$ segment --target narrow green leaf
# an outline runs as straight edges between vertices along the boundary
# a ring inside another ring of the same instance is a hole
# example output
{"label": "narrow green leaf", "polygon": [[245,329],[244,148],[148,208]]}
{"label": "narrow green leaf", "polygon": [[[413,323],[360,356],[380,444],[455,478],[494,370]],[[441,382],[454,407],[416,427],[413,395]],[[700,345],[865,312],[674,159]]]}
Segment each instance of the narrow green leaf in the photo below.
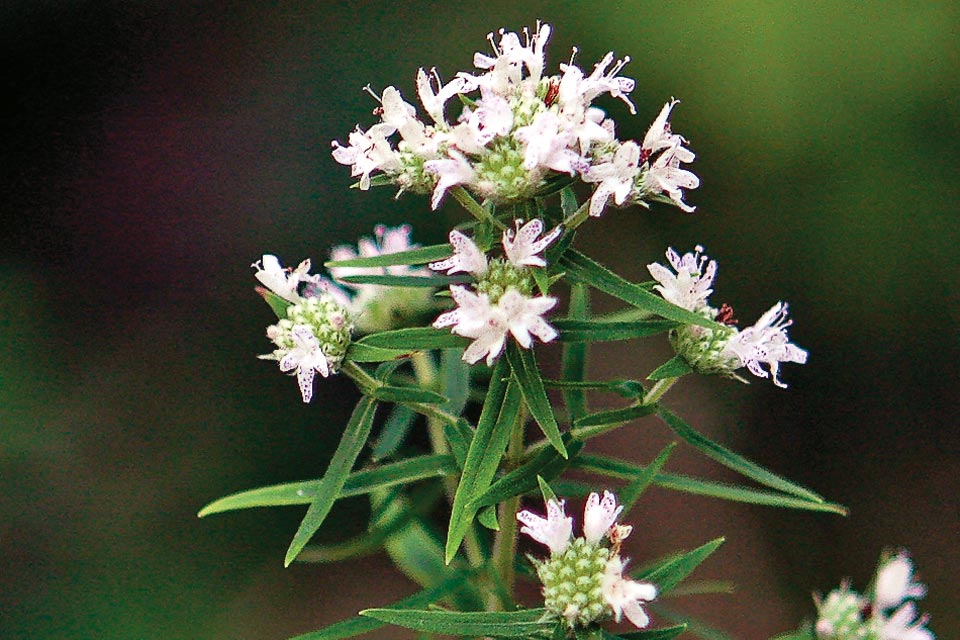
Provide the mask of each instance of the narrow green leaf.
{"label": "narrow green leaf", "polygon": [[657,405],[648,405],[636,404],[624,408],[604,411],[599,412],[585,416],[574,423],[575,429],[625,423],[655,413],[657,409]]}
{"label": "narrow green leaf", "polygon": [[449,399],[441,408],[448,413],[458,416],[462,413],[469,398],[470,390],[470,375],[469,366],[462,359],[462,349],[443,349],[441,353],[441,366],[440,371],[441,393]]}
{"label": "narrow green leaf", "polygon": [[655,381],[668,378],[674,378],[683,376],[693,372],[692,368],[682,356],[677,355],[672,358],[648,375],[647,379]]}
{"label": "narrow green leaf", "polygon": [[734,640],[726,634],[689,615],[678,612],[659,601],[650,605],[653,610],[660,616],[686,625],[688,634],[707,640]]}
{"label": "narrow green leaf", "polygon": [[541,621],[546,613],[546,609],[534,609],[506,612],[461,612],[438,610],[391,609],[368,609],[360,612],[361,616],[366,616],[391,624],[423,632],[460,636],[491,636],[503,638],[525,637],[551,628],[556,622]]}
{"label": "narrow green leaf", "polygon": [[657,567],[638,574],[633,577],[655,584],[658,588],[658,596],[667,593],[688,576],[724,542],[724,538],[721,537],[707,543],[691,551],[672,559]]}
{"label": "narrow green leaf", "polygon": [[[426,455],[351,473],[346,479],[336,499],[365,494],[375,490],[434,477],[439,477],[455,474],[457,470],[453,457],[448,455]],[[325,479],[319,479],[268,486],[241,492],[219,499],[207,505],[199,512],[198,517],[236,510],[259,507],[269,507],[311,504],[318,495]]]}
{"label": "narrow green leaf", "polygon": [[629,483],[618,492],[618,497],[621,504],[624,505],[624,512],[628,512],[635,504],[637,500],[650,485],[660,472],[675,447],[675,443],[670,443],[660,452],[653,462],[649,465]]}
{"label": "narrow green leaf", "polygon": [[564,458],[568,456],[562,440],[558,425],[544,387],[542,379],[532,350],[524,349],[511,340],[506,349],[506,358],[509,362],[515,378],[518,383],[526,405],[547,439],[552,445]]}
{"label": "narrow green leaf", "polygon": [[322,480],[315,497],[297,531],[286,553],[284,565],[288,567],[321,525],[332,507],[348,477],[352,466],[368,439],[375,414],[376,402],[368,397],[364,397],[358,403],[347,425],[337,449]]}
{"label": "narrow green leaf", "polygon": [[[537,479],[540,490],[545,503],[552,500],[557,501],[557,495],[551,487],[542,477],[538,476]],[[569,493],[563,492],[564,495],[570,495]]]}
{"label": "narrow green leaf", "polygon": [[560,340],[566,342],[596,342],[626,340],[650,336],[665,332],[678,326],[676,321],[659,319],[633,322],[612,322],[592,320],[557,319],[553,321],[553,325],[560,333]]}
{"label": "narrow green leaf", "polygon": [[414,288],[442,288],[454,284],[464,284],[472,281],[472,277],[446,276],[437,275],[423,276],[383,275],[356,275],[352,276],[344,276],[337,279],[348,284],[365,284],[391,287]]}
{"label": "narrow green leaf", "polygon": [[444,434],[449,445],[459,470],[463,470],[470,445],[474,435],[474,431],[464,419],[460,419],[457,423],[444,425]]}
{"label": "narrow green leaf", "polygon": [[[500,478],[489,487],[484,493],[474,499],[473,503],[478,507],[497,504],[518,495],[522,495],[535,490],[538,486],[538,479],[549,481],[559,476],[569,465],[569,460],[561,457],[555,449],[545,448],[528,461]],[[575,458],[585,444],[564,433],[564,442],[571,459]]]}
{"label": "narrow green leaf", "polygon": [[283,298],[271,291],[263,287],[257,286],[255,290],[265,301],[269,305],[271,309],[279,319],[283,319],[287,317],[287,310],[293,303]]}
{"label": "narrow green leaf", "polygon": [[452,254],[451,245],[446,244],[434,245],[405,251],[366,257],[361,257],[337,261],[329,261],[325,263],[326,268],[347,267],[381,267],[399,265],[416,265],[441,260],[448,257]]}
{"label": "narrow green leaf", "polygon": [[[341,640],[373,631],[383,627],[384,623],[369,617],[357,616],[328,626],[322,629],[293,637],[288,640]],[[451,577],[434,587],[429,588],[393,603],[391,607],[408,609],[426,606],[443,599],[458,589],[466,581],[463,575],[456,575]]]}
{"label": "narrow green leaf", "polygon": [[397,404],[392,408],[391,412],[383,426],[371,453],[371,459],[375,462],[394,456],[406,437],[413,423],[416,413],[407,406]]}
{"label": "narrow green leaf", "polygon": [[449,332],[431,327],[415,327],[381,332],[367,335],[352,344],[387,349],[393,349],[402,350],[407,353],[420,350],[456,348],[463,348],[469,344],[469,339],[458,336]]}
{"label": "narrow green leaf", "polygon": [[566,186],[560,191],[561,207],[561,211],[564,218],[566,218],[575,213],[579,207],[575,191],[570,186]]}
{"label": "narrow green leaf", "polygon": [[384,362],[406,357],[411,353],[411,349],[390,349],[370,346],[356,342],[352,342],[349,346],[345,358],[349,361],[362,363],[369,362]]}
{"label": "narrow green leaf", "polygon": [[624,633],[619,636],[622,640],[670,640],[684,633],[688,628],[686,624],[675,625],[675,626]]}
{"label": "narrow green leaf", "polygon": [[[843,506],[827,502],[814,502],[781,493],[756,489],[673,474],[658,473],[652,483],[662,488],[702,496],[759,505],[835,513],[846,516],[847,510]],[[608,457],[589,454],[582,454],[571,463],[571,467],[606,476],[631,480],[642,474],[645,467]]]}
{"label": "narrow green leaf", "polygon": [[470,444],[452,507],[445,554],[447,564],[453,559],[475,515],[475,509],[470,509],[469,504],[473,497],[486,490],[495,474],[507,445],[519,410],[519,394],[516,383],[512,379],[506,383],[503,378],[507,368],[502,358],[493,368],[487,394],[475,432]]}
{"label": "narrow green leaf", "polygon": [[479,510],[477,519],[480,524],[486,528],[495,531],[499,531],[500,528],[497,516],[497,511],[496,506],[490,506]]}
{"label": "narrow green leaf", "polygon": [[815,493],[765,469],[704,436],[695,430],[677,415],[661,407],[658,413],[661,419],[680,437],[707,456],[725,466],[765,486],[815,502],[823,503],[824,499]]}
{"label": "narrow green leaf", "polygon": [[382,402],[417,402],[431,404],[443,404],[447,402],[447,398],[435,392],[429,390],[416,387],[381,386],[374,389],[372,393],[373,397]]}
{"label": "narrow green leaf", "polygon": [[575,280],[589,285],[622,301],[670,320],[685,324],[693,324],[713,329],[724,328],[720,324],[668,302],[661,297],[624,279],[578,251],[571,249],[564,254],[560,262],[561,267],[567,270],[568,275]]}
{"label": "narrow green leaf", "polygon": [[[563,345],[562,365],[563,381],[574,383],[582,383],[586,375],[586,365],[588,353],[588,345],[581,343],[567,343]],[[574,321],[583,319],[589,314],[589,303],[588,288],[576,282],[571,287],[571,295],[569,305],[569,318]],[[570,418],[573,422],[587,414],[588,410],[586,395],[581,388],[571,387],[563,390],[564,402]]]}
{"label": "narrow green leaf", "polygon": [[688,580],[672,589],[668,596],[672,598],[701,595],[716,594],[731,594],[736,592],[735,584],[731,581],[719,580],[700,580],[698,581]]}
{"label": "narrow green leaf", "polygon": [[817,640],[817,637],[812,627],[808,627],[808,628],[782,633],[770,639],[771,640]]}

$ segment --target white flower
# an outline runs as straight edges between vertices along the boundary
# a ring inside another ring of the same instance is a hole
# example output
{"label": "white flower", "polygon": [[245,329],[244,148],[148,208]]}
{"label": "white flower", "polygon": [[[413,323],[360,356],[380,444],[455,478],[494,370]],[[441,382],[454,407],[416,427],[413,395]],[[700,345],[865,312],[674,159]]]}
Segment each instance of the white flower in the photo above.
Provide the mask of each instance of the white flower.
{"label": "white flower", "polygon": [[932,632],[924,627],[928,618],[925,614],[916,619],[916,608],[912,602],[907,602],[888,618],[882,622],[878,631],[879,640],[934,640],[935,637]]}
{"label": "white flower", "polygon": [[682,257],[672,248],[668,248],[666,256],[676,274],[672,273],[668,268],[658,263],[652,263],[647,266],[649,273],[660,283],[654,287],[664,299],[687,310],[695,312],[707,306],[707,299],[712,292],[712,285],[716,275],[717,263],[701,253],[704,247],[697,245],[694,253],[685,253]]}
{"label": "white flower", "polygon": [[449,241],[455,252],[451,257],[441,261],[430,263],[429,267],[436,271],[445,271],[448,275],[460,272],[469,273],[476,276],[482,276],[487,270],[488,263],[486,256],[469,237],[454,228],[449,235]]}
{"label": "white flower", "polygon": [[618,506],[615,495],[605,489],[602,500],[597,492],[592,492],[588,497],[584,511],[583,534],[585,539],[592,544],[597,544],[615,524],[617,518],[623,509],[622,505]]}
{"label": "white flower", "polygon": [[[755,375],[762,378],[771,377],[774,384],[782,388],[788,386],[778,380],[779,366],[781,362],[805,363],[808,355],[806,351],[789,342],[786,329],[793,323],[787,317],[788,308],[786,303],[778,302],[759,319],[756,324],[743,330],[731,337],[724,347],[723,356],[739,358],[740,365],[745,366]],[[767,363],[770,374],[760,366]]]}
{"label": "white flower", "polygon": [[295,346],[286,353],[279,361],[279,367],[282,372],[286,372],[296,369],[299,388],[304,403],[309,403],[312,397],[315,372],[319,372],[324,377],[328,377],[330,373],[328,361],[310,327],[306,325],[299,324],[292,327],[291,333]]}
{"label": "white flower", "polygon": [[671,101],[665,104],[661,111],[648,130],[641,145],[645,158],[665,149],[674,148],[678,160],[687,163],[692,162],[695,156],[691,151],[680,146],[687,141],[678,134],[672,133],[668,119],[673,107],[680,102],[672,98]]}
{"label": "white flower", "polygon": [[546,249],[562,232],[562,226],[557,226],[540,239],[544,226],[542,220],[534,219],[521,226],[522,221],[516,220],[516,232],[510,228],[504,231],[502,241],[504,251],[509,261],[515,266],[531,266],[543,267],[547,264],[544,259],[536,255]]}
{"label": "white flower", "polygon": [[599,183],[592,195],[588,214],[595,217],[600,215],[612,195],[616,205],[622,205],[633,190],[635,180],[638,175],[641,152],[636,143],[628,140],[619,147],[610,161],[591,166],[582,176],[585,182],[594,183]]}
{"label": "white flower", "polygon": [[700,183],[699,178],[691,172],[678,167],[681,161],[681,153],[687,150],[680,146],[680,142],[676,141],[672,147],[662,152],[644,174],[643,183],[644,189],[655,194],[666,193],[681,210],[690,213],[696,208],[683,202],[683,193],[680,189],[690,189],[697,188]]}
{"label": "white flower", "polygon": [[649,617],[641,607],[642,603],[651,601],[657,597],[657,589],[653,584],[638,582],[623,577],[624,564],[620,557],[615,554],[607,563],[602,582],[602,595],[604,600],[612,610],[616,621],[620,621],[623,615],[638,628],[646,627],[649,623]]}
{"label": "white flower", "polygon": [[[419,98],[426,111],[437,124],[445,125],[444,108],[447,101],[455,95],[466,93],[475,88],[467,78],[460,76],[454,79],[444,87],[437,71],[433,68],[429,74],[421,68],[418,72],[416,81]],[[439,89],[434,93],[433,86],[434,81]]]}
{"label": "white flower", "polygon": [[562,553],[568,548],[572,534],[572,518],[565,515],[564,508],[565,502],[551,499],[546,503],[547,517],[544,518],[530,511],[524,510],[516,514],[517,520],[522,523],[521,532],[528,535],[538,542],[547,546],[553,556]]}
{"label": "white flower", "polygon": [[523,167],[530,172],[552,169],[573,176],[579,171],[585,168],[586,162],[572,147],[575,137],[570,131],[561,128],[561,121],[553,111],[544,111],[537,115],[531,124],[516,130],[515,137],[525,145]]}
{"label": "white flower", "polygon": [[924,584],[912,582],[913,565],[906,553],[902,552],[889,559],[879,568],[876,579],[874,604],[879,609],[884,610],[896,607],[908,598],[922,598],[926,592]]}
{"label": "white flower", "polygon": [[476,178],[476,172],[467,157],[454,150],[449,150],[449,158],[432,160],[424,162],[424,170],[436,176],[437,180],[431,199],[431,208],[435,210],[439,207],[441,201],[447,190],[454,186],[473,183]]}
{"label": "white flower", "polygon": [[303,261],[293,270],[283,268],[276,256],[269,254],[264,254],[261,260],[254,263],[250,266],[257,269],[255,276],[266,288],[286,300],[292,302],[298,302],[300,298],[298,289],[300,282],[318,282],[318,276],[309,276],[311,265],[309,258]]}
{"label": "white flower", "polygon": [[542,297],[528,298],[511,287],[493,305],[486,294],[473,292],[463,286],[451,285],[450,290],[458,308],[440,315],[432,325],[436,328],[452,327],[451,332],[474,340],[464,352],[463,360],[473,365],[485,356],[487,365],[492,365],[496,358],[502,353],[508,333],[512,334],[521,346],[529,349],[532,345],[532,335],[547,343],[557,337],[557,331],[543,319],[542,315],[556,304],[556,298]]}

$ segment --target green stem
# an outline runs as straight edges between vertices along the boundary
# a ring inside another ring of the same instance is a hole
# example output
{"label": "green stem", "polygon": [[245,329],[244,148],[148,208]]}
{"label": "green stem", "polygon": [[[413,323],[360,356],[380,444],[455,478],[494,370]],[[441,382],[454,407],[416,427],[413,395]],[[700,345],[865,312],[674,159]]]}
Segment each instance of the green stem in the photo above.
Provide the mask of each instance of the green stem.
{"label": "green stem", "polygon": [[464,209],[479,221],[490,223],[501,229],[507,229],[506,225],[492,216],[490,212],[476,201],[462,186],[458,186],[451,189],[450,193]]}
{"label": "green stem", "polygon": [[564,220],[562,224],[568,231],[572,231],[578,227],[589,218],[589,208],[590,200],[588,199],[573,213]]}
{"label": "green stem", "polygon": [[663,395],[676,383],[679,378],[676,377],[662,379],[656,382],[654,386],[645,394],[640,404],[645,405],[650,405],[658,402]]}
{"label": "green stem", "polygon": [[[386,385],[371,376],[358,365],[350,361],[342,363],[340,371],[355,382],[364,395],[374,396],[377,389]],[[435,418],[446,424],[454,424],[458,423],[458,417],[448,413],[431,404],[418,402],[403,402],[402,404],[429,418]]]}
{"label": "green stem", "polygon": [[[500,504],[499,519],[500,531],[496,534],[493,551],[493,562],[502,584],[503,590],[509,599],[512,599],[516,579],[515,570],[515,562],[518,527],[516,516],[519,509],[520,496],[515,496]],[[524,452],[525,411],[521,411],[513,428],[505,459],[506,472],[508,472],[523,463]],[[508,602],[500,604],[508,608],[513,605]]]}

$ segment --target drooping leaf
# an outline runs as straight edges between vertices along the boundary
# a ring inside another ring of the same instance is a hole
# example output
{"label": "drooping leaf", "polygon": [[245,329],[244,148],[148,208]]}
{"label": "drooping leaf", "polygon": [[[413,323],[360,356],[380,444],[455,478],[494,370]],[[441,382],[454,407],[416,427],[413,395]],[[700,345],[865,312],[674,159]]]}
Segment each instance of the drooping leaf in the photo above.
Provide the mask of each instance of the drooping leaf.
{"label": "drooping leaf", "polygon": [[647,379],[655,381],[668,378],[674,378],[683,376],[693,372],[692,368],[682,356],[677,355],[672,358],[657,368],[647,376]]}
{"label": "drooping leaf", "polygon": [[710,458],[731,469],[763,485],[810,501],[823,503],[824,499],[816,493],[783,478],[752,462],[695,431],[691,426],[675,414],[661,407],[657,413],[660,417],[678,436]]}
{"label": "drooping leaf", "polygon": [[633,322],[612,322],[592,320],[559,319],[552,322],[554,326],[560,333],[560,340],[566,342],[596,342],[626,340],[651,336],[668,331],[678,326],[676,321],[658,319]]}
{"label": "drooping leaf", "polygon": [[565,252],[560,262],[562,268],[566,269],[569,277],[599,290],[632,305],[658,315],[663,318],[685,324],[692,324],[714,329],[721,329],[722,325],[668,302],[661,297],[624,279],[580,252],[572,249]]}
{"label": "drooping leaf", "polygon": [[[588,351],[588,345],[584,343],[566,343],[563,347],[562,365],[563,381],[573,383],[581,383],[585,380]],[[574,422],[588,413],[586,393],[581,388],[570,387],[563,390],[563,396],[570,420]],[[575,283],[571,288],[568,317],[572,320],[582,320],[589,314],[589,303],[588,290],[585,286]]]}
{"label": "drooping leaf", "polygon": [[366,257],[360,257],[337,261],[329,261],[325,263],[326,268],[347,267],[380,267],[400,265],[417,265],[440,260],[450,256],[452,252],[451,245],[445,244],[435,245],[413,249],[405,251]]}
{"label": "drooping leaf", "polygon": [[637,573],[632,577],[655,584],[658,588],[658,595],[667,593],[689,575],[718,548],[725,541],[722,537],[711,541],[691,551],[669,560],[665,563],[655,568]]}
{"label": "drooping leaf", "polygon": [[314,498],[287,551],[283,565],[288,566],[320,527],[340,493],[360,452],[366,443],[371,430],[377,401],[365,396],[358,403],[345,429],[342,437]]}
{"label": "drooping leaf", "polygon": [[391,624],[423,632],[460,636],[489,636],[501,638],[516,638],[525,637],[551,628],[556,622],[542,621],[546,609],[534,609],[504,612],[460,612],[439,610],[390,609],[368,609],[360,612],[361,616],[366,616]]}
{"label": "drooping leaf", "polygon": [[407,353],[420,350],[456,348],[464,348],[469,344],[469,340],[446,331],[429,327],[414,327],[387,331],[366,335],[353,344],[380,348],[402,350]]}
{"label": "drooping leaf", "polygon": [[[319,630],[293,637],[288,640],[341,640],[373,631],[383,627],[386,623],[369,617],[355,616]],[[465,582],[464,577],[457,575],[449,578],[436,586],[426,589],[394,603],[390,606],[407,609],[423,607],[441,600],[457,590]]]}
{"label": "drooping leaf", "polygon": [[[847,511],[843,506],[827,502],[815,502],[776,492],[711,481],[674,474],[658,473],[653,480],[653,484],[662,488],[702,496],[760,505],[834,513],[845,515]],[[606,476],[631,480],[643,474],[646,467],[604,456],[589,454],[582,454],[570,463],[572,467]]]}
{"label": "drooping leaf", "polygon": [[452,507],[445,553],[445,558],[448,563],[452,560],[474,518],[476,511],[468,506],[472,499],[487,489],[496,472],[511,435],[520,407],[520,395],[516,384],[511,378],[509,382],[503,380],[507,367],[502,358],[495,366],[492,372],[487,394],[475,432],[470,444]]}
{"label": "drooping leaf", "polygon": [[568,455],[562,441],[557,421],[547,396],[536,360],[532,350],[524,349],[511,340],[506,349],[506,355],[527,407],[550,443],[565,459]]}
{"label": "drooping leaf", "polygon": [[[440,477],[457,473],[457,468],[451,455],[426,455],[351,473],[346,479],[336,499],[365,494],[375,490],[434,477]],[[198,517],[236,510],[258,507],[269,507],[310,504],[315,500],[325,480],[319,479],[268,486],[241,492],[219,499],[207,505],[199,512]]]}

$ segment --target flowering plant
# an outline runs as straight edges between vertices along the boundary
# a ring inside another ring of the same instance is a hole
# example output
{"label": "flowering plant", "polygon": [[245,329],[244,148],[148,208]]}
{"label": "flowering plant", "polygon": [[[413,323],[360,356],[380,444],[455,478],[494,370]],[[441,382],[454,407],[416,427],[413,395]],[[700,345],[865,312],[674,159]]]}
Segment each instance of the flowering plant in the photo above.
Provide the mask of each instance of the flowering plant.
{"label": "flowering plant", "polygon": [[[741,502],[843,514],[845,509],[710,440],[661,402],[668,389],[688,373],[717,374],[745,382],[741,368],[782,388],[780,365],[806,362],[807,352],[789,341],[786,303],[777,302],[754,325],[739,330],[731,306],[709,304],[719,266],[698,247],[686,254],[667,249],[666,264],[650,263],[651,282],[631,283],[575,248],[576,230],[609,207],[665,203],[692,213],[684,194],[700,181],[687,167],[696,157],[668,121],[679,101],[667,100],[641,141],[617,139],[615,123],[593,102],[606,94],[636,111],[629,97],[636,83],[620,74],[628,61],[609,53],[587,73],[570,60],[554,76],[544,73],[550,26],[538,23],[536,30],[490,36],[493,54],[476,53],[473,72],[461,72],[445,84],[435,70],[419,70],[415,83],[425,119],[391,86],[376,96],[380,121],[333,144],[333,159],[350,167],[360,189],[391,184],[401,193],[429,194],[432,209],[451,197],[467,214],[441,245],[418,247],[409,226],[381,227],[354,247],[334,248],[326,276],[312,273],[309,259],[290,270],[269,254],[254,264],[262,295],[279,319],[266,330],[274,349],[263,356],[297,379],[301,401],[311,402],[316,376],[348,375],[361,394],[327,470],[319,479],[249,490],[217,500],[201,510],[201,516],[243,508],[300,504],[309,507],[287,550],[285,561],[356,556],[380,547],[424,590],[391,606],[374,609],[303,638],[345,638],[389,625],[448,635],[529,638],[673,638],[686,630],[655,607],[723,543],[720,538],[660,560],[648,558],[632,569],[620,547],[633,528],[618,521],[650,486]],[[653,416],[695,450],[742,475],[753,485],[736,485],[667,473],[672,444],[646,466],[586,452],[591,439]],[[592,380],[587,375],[589,344],[667,335],[677,355],[650,369],[644,379]],[[897,587],[890,568],[878,579],[876,609],[900,608],[871,627],[882,640],[924,640],[907,597],[916,595],[916,585]],[[332,549],[309,543],[341,497],[368,495],[371,511],[367,532]],[[541,582],[544,605],[526,608],[517,600],[515,586],[520,579]],[[569,499],[586,496],[581,536],[573,538],[573,521],[555,490]],[[520,533],[547,547],[550,556],[516,562]],[[589,300],[595,291],[613,297],[625,307],[612,315],[592,315]],[[591,473],[601,487],[620,482],[619,496],[568,480],[567,471]],[[588,394],[610,394],[627,400],[621,409],[591,410]],[[537,352],[562,358],[560,378],[544,378]],[[624,620],[640,630],[617,637],[604,628]],[[847,639],[830,627],[816,623],[820,638]],[[542,496],[544,508],[520,509],[531,494]],[[409,435],[421,427],[428,435],[429,451]],[[446,532],[436,538],[429,524],[441,517]],[[447,113],[454,97],[463,107],[454,118]],[[848,591],[837,598],[860,605],[860,597]],[[822,616],[833,609],[833,593],[820,606]],[[888,564],[902,573],[902,556]]]}

